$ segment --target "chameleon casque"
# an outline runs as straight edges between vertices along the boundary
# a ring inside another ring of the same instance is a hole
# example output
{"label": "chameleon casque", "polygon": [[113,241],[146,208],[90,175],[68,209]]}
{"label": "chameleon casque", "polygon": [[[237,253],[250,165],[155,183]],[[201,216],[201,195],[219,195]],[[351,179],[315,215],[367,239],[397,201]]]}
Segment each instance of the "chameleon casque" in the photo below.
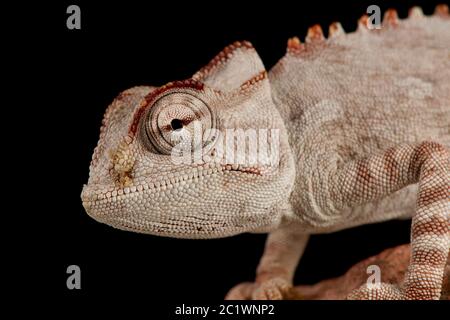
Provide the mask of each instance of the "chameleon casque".
{"label": "chameleon casque", "polygon": [[[349,294],[349,299],[439,299],[450,242],[450,21],[447,6],[439,5],[434,14],[426,17],[418,7],[411,9],[408,18],[400,20],[394,10],[386,11],[381,29],[370,29],[367,16],[362,17],[355,32],[345,33],[339,23],[332,24],[326,40],[319,25],[309,28],[304,44],[296,38],[289,39],[286,55],[268,72],[250,42],[237,42],[227,47],[207,65],[187,80],[173,82],[161,87],[139,86],[122,92],[107,109],[102,124],[100,138],[92,159],[88,184],[84,186],[81,197],[87,213],[98,221],[124,230],[178,238],[213,238],[230,236],[245,232],[269,232],[268,238],[254,283],[242,283],[231,289],[227,299],[279,299],[288,297],[295,270],[311,234],[331,232],[360,225],[400,218],[412,218],[411,237],[411,262],[401,286],[384,283],[374,286],[365,285]],[[229,128],[278,130],[278,140],[272,139],[268,146],[279,152],[276,163],[255,164],[246,159],[241,163],[215,160],[220,133]],[[200,150],[200,161],[193,163],[175,163],[171,153],[177,141],[188,141],[193,153]],[[176,134],[194,132],[194,123],[201,124],[200,129],[203,134],[214,128],[219,134],[206,134],[200,141],[175,139]]]}

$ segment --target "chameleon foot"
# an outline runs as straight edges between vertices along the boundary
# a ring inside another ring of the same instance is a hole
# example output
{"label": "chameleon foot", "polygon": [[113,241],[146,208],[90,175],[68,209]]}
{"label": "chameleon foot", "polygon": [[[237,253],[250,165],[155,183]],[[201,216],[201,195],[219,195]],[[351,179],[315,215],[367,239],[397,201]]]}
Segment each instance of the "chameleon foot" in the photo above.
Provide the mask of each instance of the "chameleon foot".
{"label": "chameleon foot", "polygon": [[255,283],[247,282],[239,284],[231,289],[228,293],[225,298],[227,300],[277,300],[288,299],[291,295],[292,286],[289,282],[282,278],[273,278],[260,283]]}
{"label": "chameleon foot", "polygon": [[396,285],[384,283],[378,284],[370,284],[372,285],[364,284],[359,288],[352,291],[347,297],[348,300],[401,300],[405,299],[399,287]]}

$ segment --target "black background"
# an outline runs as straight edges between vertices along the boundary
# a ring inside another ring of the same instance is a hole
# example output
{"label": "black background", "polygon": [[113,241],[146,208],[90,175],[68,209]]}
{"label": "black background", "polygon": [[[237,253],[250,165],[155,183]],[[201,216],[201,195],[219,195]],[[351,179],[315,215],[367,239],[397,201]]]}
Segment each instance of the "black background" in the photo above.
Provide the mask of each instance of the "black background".
{"label": "black background", "polygon": [[[297,35],[303,40],[309,26],[319,22],[326,31],[331,22],[340,21],[346,31],[354,31],[358,19],[370,4],[378,4],[383,11],[390,7],[398,9],[400,17],[405,17],[410,6],[420,5],[426,14],[431,14],[439,1],[417,1],[317,1],[307,3],[299,1],[245,4],[241,2],[204,2],[191,1],[182,3],[147,1],[143,3],[124,1],[113,4],[78,1],[47,4],[43,7],[46,19],[27,21],[35,27],[30,58],[40,83],[45,85],[29,112],[39,124],[37,131],[31,131],[29,136],[43,137],[41,141],[28,140],[28,153],[37,158],[39,197],[32,205],[38,209],[39,221],[44,224],[30,242],[36,246],[27,258],[38,259],[45,272],[41,277],[45,288],[60,297],[86,296],[95,299],[102,296],[126,296],[138,293],[156,306],[160,300],[163,305],[169,301],[220,301],[232,286],[243,281],[252,281],[265,241],[265,235],[246,234],[230,238],[211,240],[177,240],[120,231],[96,222],[85,213],[80,200],[82,185],[87,182],[89,162],[98,138],[103,111],[119,92],[135,85],[162,85],[169,81],[188,78],[218,53],[225,46],[237,40],[250,40],[269,70],[284,54],[288,38]],[[391,221],[330,234],[313,236],[296,273],[295,284],[311,284],[326,278],[339,276],[355,263],[387,248],[409,241],[409,221]],[[82,291],[69,291],[66,287],[66,267],[72,264],[80,265],[82,273]],[[78,4],[81,8],[82,30],[66,30],[66,9],[69,4]]]}

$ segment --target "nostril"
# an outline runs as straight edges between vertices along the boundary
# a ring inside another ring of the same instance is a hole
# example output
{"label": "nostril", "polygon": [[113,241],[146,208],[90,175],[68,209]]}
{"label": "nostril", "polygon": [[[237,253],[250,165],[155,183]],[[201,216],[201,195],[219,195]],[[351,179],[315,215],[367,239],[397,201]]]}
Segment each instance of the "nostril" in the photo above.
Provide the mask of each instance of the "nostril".
{"label": "nostril", "polygon": [[171,122],[171,128],[174,130],[179,130],[183,128],[183,124],[181,120],[179,119],[173,119]]}

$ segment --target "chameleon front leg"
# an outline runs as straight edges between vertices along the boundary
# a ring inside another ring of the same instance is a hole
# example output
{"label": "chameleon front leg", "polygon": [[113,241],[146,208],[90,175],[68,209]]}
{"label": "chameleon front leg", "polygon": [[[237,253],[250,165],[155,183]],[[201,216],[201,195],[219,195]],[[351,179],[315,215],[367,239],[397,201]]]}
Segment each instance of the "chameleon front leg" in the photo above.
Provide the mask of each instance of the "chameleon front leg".
{"label": "chameleon front leg", "polygon": [[405,145],[391,148],[383,154],[356,161],[345,165],[329,178],[329,197],[334,200],[333,205],[338,208],[349,207],[369,202],[390,194],[410,184],[418,183],[418,193],[416,211],[412,218],[411,239],[411,261],[405,276],[404,283],[399,287],[389,284],[365,285],[351,293],[348,298],[353,299],[439,299],[442,285],[444,269],[449,252],[450,240],[450,158],[448,149],[440,144],[429,142],[425,142],[417,145]]}
{"label": "chameleon front leg", "polygon": [[265,300],[267,299],[272,300],[285,299],[290,297],[290,292],[292,288],[295,271],[306,246],[309,236],[299,232],[295,225],[289,225],[278,229],[270,233],[267,239],[264,252],[257,269],[257,273],[255,282],[248,282],[242,283],[236,286],[229,291],[225,299],[230,300],[244,299]]}

